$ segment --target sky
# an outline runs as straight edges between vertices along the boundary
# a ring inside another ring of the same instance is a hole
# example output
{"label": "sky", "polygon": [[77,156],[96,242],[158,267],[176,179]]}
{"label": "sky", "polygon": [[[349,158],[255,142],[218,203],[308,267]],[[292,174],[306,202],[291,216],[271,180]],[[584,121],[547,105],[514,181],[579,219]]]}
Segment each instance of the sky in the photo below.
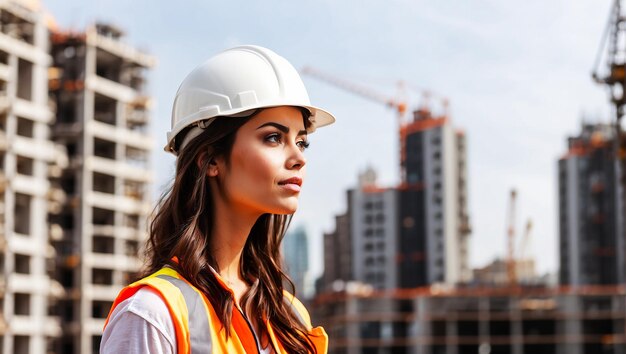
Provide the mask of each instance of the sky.
{"label": "sky", "polygon": [[[558,258],[557,160],[566,152],[566,138],[579,133],[582,122],[610,122],[612,115],[606,89],[594,83],[590,76],[610,10],[611,0],[528,0],[523,2],[442,0],[436,1],[412,0],[360,1],[306,0],[226,1],[126,1],[42,0],[43,6],[54,16],[60,29],[81,30],[98,19],[115,25],[126,31],[126,42],[155,56],[158,64],[149,72],[147,92],[156,99],[151,128],[156,144],[152,159],[156,174],[154,198],[173,177],[174,158],[161,150],[170,124],[171,104],[179,84],[190,70],[219,51],[240,44],[264,45],[288,59],[297,68],[309,66],[396,98],[398,81],[402,80],[407,88],[403,96],[414,106],[419,104],[423,88],[436,93],[430,101],[434,111],[438,108],[436,97],[447,97],[453,126],[466,132],[468,151],[469,209],[472,232],[470,240],[470,266],[482,266],[506,253],[507,207],[511,187],[518,191],[516,230],[520,236],[528,219],[532,220],[533,228],[527,253],[536,258],[539,273],[557,271]],[[309,135],[307,176],[292,226],[304,225],[310,238],[312,273],[318,276],[322,270],[322,234],[334,230],[334,216],[346,212],[346,190],[356,186],[358,173],[370,165],[377,170],[381,186],[393,186],[398,182],[397,125],[394,112],[383,105],[308,76],[302,76],[313,104],[333,112],[338,121]]]}

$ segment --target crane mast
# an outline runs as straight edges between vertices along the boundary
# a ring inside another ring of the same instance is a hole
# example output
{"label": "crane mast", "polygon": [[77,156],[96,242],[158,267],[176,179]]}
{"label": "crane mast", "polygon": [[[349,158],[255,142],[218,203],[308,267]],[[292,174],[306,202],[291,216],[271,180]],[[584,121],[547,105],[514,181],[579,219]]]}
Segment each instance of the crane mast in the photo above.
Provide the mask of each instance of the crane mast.
{"label": "crane mast", "polygon": [[507,235],[507,260],[506,264],[507,268],[507,276],[509,285],[515,285],[517,282],[516,270],[515,247],[515,219],[516,213],[515,208],[517,193],[515,189],[512,189],[510,193],[508,216]]}
{"label": "crane mast", "polygon": [[[624,217],[626,218],[626,175],[626,136],[622,127],[622,122],[626,106],[626,14],[621,0],[614,0],[610,13],[609,20],[606,27],[596,59],[592,76],[596,82],[607,86],[609,90],[611,102],[614,106],[615,118],[615,138],[613,139],[614,155],[619,168],[619,182],[622,187],[622,205],[625,206],[622,211]],[[603,70],[599,67],[603,59],[606,60],[606,65]]]}

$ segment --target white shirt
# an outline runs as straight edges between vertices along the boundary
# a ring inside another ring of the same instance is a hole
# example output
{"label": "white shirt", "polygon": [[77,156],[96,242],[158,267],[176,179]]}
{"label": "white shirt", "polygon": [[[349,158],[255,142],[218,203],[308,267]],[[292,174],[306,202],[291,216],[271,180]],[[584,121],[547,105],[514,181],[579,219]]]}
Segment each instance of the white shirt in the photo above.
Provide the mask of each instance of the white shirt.
{"label": "white shirt", "polygon": [[[177,353],[176,335],[173,322],[167,306],[158,293],[150,287],[142,287],[134,295],[119,303],[113,312],[102,336],[100,348],[100,354],[126,353],[133,354],[173,354]],[[261,354],[270,354],[274,352],[270,344],[265,348],[261,349]]]}
{"label": "white shirt", "polygon": [[177,353],[176,339],[174,325],[167,306],[157,292],[149,287],[142,287],[137,293],[118,304],[111,316],[103,334],[100,349],[101,354],[125,353],[134,354],[144,353],[159,354],[172,354]]}

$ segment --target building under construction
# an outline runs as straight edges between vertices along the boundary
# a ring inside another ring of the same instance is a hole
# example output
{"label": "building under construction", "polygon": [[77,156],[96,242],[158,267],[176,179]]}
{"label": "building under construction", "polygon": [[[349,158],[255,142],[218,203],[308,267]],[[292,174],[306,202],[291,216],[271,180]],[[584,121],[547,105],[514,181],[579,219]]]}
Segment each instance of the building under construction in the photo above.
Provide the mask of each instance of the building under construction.
{"label": "building under construction", "polygon": [[62,330],[60,321],[54,314],[57,299],[64,291],[53,278],[55,253],[51,245],[51,239],[63,237],[58,225],[50,225],[48,217],[59,213],[64,202],[64,194],[58,187],[60,172],[67,162],[63,148],[53,143],[51,139],[51,126],[54,120],[54,103],[48,100],[48,68],[51,62],[49,51],[48,18],[33,4],[15,1],[1,1],[0,7],[0,353],[43,353],[51,351]]}
{"label": "building under construction", "polygon": [[605,124],[583,124],[580,135],[568,139],[568,151],[559,161],[559,201],[560,283],[564,285],[597,285],[626,284],[626,237],[624,237],[624,221],[621,200],[623,192],[619,176],[618,162],[614,154],[614,147],[616,132],[613,126]]}
{"label": "building under construction", "polygon": [[325,272],[318,284],[318,291],[328,291],[350,281],[362,282],[378,289],[412,288],[437,283],[454,284],[468,282],[471,276],[468,266],[468,251],[469,221],[467,209],[467,193],[465,136],[463,132],[455,130],[446,115],[434,116],[428,108],[423,107],[415,111],[411,122],[401,125],[400,131],[401,147],[400,165],[403,178],[399,186],[384,188],[376,185],[376,173],[371,168],[359,175],[359,186],[347,192],[347,212],[337,218],[336,230],[324,236],[324,251]]}
{"label": "building under construction", "polygon": [[324,326],[331,339],[328,353],[337,354],[377,353],[448,354],[578,354],[588,353],[626,354],[626,287],[601,287],[555,288],[480,288],[451,290],[434,287],[395,291],[377,292],[357,287],[353,290],[319,295],[311,310],[316,323]]}
{"label": "building under construction", "polygon": [[148,133],[150,98],[145,95],[145,70],[154,65],[154,59],[123,43],[121,31],[112,26],[98,25],[79,33],[60,31],[36,1],[16,1],[0,1],[0,353],[97,353],[104,320],[119,289],[129,282],[139,267],[138,250],[146,236],[146,219],[150,211],[149,184],[153,179],[147,157],[153,145]]}
{"label": "building under construction", "polygon": [[453,284],[467,282],[470,278],[468,244],[470,230],[467,206],[466,137],[463,131],[454,129],[447,114],[436,115],[426,106],[413,111],[413,119],[400,127],[401,151],[401,161],[403,180],[399,188],[399,218],[398,222],[399,236],[398,254],[397,258],[400,288],[409,288],[436,283]]}
{"label": "building under construction", "polygon": [[54,242],[57,252],[56,276],[65,289],[65,295],[57,307],[63,327],[62,337],[55,349],[59,353],[98,353],[104,322],[113,300],[122,286],[132,281],[141,264],[137,254],[146,237],[146,221],[151,209],[149,185],[153,178],[148,159],[154,143],[148,134],[150,99],[145,93],[146,70],[154,65],[153,58],[125,44],[121,30],[109,25],[98,24],[81,33],[57,31],[51,33],[51,50],[53,61],[50,71],[50,92],[57,105],[57,118],[52,130],[54,141],[66,146],[69,164],[60,177],[60,182],[67,196],[67,202],[59,215],[51,220],[64,230],[62,238]]}

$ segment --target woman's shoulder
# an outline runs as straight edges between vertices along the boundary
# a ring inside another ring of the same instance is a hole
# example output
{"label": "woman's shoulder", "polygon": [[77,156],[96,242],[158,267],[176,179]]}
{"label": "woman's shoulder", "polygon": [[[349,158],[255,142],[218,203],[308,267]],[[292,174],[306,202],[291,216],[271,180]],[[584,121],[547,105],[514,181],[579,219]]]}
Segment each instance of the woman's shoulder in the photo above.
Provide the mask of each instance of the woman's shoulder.
{"label": "woman's shoulder", "polygon": [[171,352],[176,346],[176,341],[174,325],[166,304],[157,291],[149,287],[145,286],[129,297],[119,303],[111,314],[102,338],[102,348],[115,348],[127,345],[133,346],[142,345],[141,343],[151,343],[149,349],[155,352]]}
{"label": "woman's shoulder", "polygon": [[131,313],[141,318],[165,333],[174,333],[173,322],[169,310],[165,301],[157,291],[148,286],[144,286],[131,296],[118,304],[111,316],[112,322],[116,316],[120,316],[125,313]]}
{"label": "woman's shoulder", "polygon": [[126,304],[126,310],[134,313],[151,321],[161,321],[164,319],[168,319],[171,323],[170,313],[165,301],[156,290],[148,286],[144,286],[133,295],[124,301]]}

